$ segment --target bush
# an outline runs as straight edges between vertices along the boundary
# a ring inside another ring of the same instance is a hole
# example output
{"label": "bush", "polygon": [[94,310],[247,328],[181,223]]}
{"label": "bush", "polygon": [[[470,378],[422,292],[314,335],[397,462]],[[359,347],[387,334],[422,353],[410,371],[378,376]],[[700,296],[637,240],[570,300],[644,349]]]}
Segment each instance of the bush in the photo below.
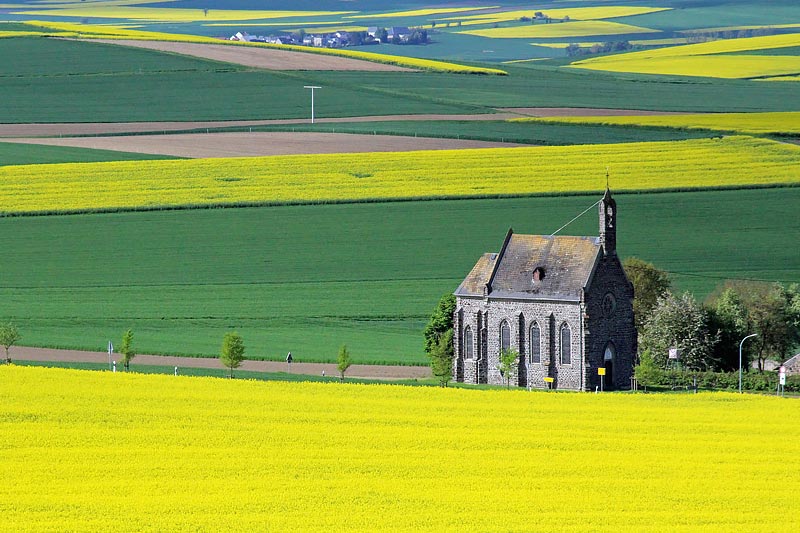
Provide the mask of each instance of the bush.
{"label": "bush", "polygon": [[[646,375],[646,386],[661,388],[679,388],[692,387],[696,378],[698,387],[702,389],[738,391],[738,372],[714,372],[710,371],[696,372],[685,370],[666,370],[655,368],[647,368],[646,373],[642,374],[641,366],[636,366],[637,375]],[[776,391],[778,383],[778,374],[774,372],[744,372],[742,379],[742,388],[747,391],[764,392]],[[800,393],[800,375],[793,375],[786,378],[785,392]]]}

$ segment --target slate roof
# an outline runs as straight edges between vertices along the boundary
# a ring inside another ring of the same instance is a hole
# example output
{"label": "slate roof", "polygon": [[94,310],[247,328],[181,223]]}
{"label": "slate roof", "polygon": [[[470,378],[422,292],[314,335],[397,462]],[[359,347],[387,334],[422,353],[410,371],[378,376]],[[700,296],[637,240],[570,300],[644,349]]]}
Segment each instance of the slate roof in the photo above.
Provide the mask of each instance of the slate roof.
{"label": "slate roof", "polygon": [[[580,301],[582,291],[588,284],[597,261],[602,252],[599,237],[550,236],[513,234],[510,229],[500,254],[484,254],[455,292],[456,296],[489,296],[499,298],[531,299]],[[544,278],[540,281],[533,281],[533,273],[536,268],[544,269]]]}

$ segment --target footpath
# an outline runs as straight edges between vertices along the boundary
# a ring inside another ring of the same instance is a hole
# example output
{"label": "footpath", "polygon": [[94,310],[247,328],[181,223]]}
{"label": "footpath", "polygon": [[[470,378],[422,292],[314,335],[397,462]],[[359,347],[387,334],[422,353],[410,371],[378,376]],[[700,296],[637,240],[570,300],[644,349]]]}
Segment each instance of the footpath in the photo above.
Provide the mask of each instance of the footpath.
{"label": "footpath", "polygon": [[[12,360],[46,362],[103,363],[108,363],[108,352],[99,352],[14,346],[10,351]],[[364,365],[354,364],[347,370],[347,377],[373,379],[397,380],[402,379],[418,379],[431,377],[430,367],[424,366]],[[285,361],[261,361],[245,360],[239,368],[241,370],[259,372],[290,372],[294,374],[319,375],[338,376],[338,371],[335,363],[305,363],[296,359],[290,367]],[[204,368],[221,369],[225,368],[217,358],[146,355],[136,355],[133,361],[133,365],[177,367],[182,368]],[[119,354],[114,354],[114,358],[119,358]]]}

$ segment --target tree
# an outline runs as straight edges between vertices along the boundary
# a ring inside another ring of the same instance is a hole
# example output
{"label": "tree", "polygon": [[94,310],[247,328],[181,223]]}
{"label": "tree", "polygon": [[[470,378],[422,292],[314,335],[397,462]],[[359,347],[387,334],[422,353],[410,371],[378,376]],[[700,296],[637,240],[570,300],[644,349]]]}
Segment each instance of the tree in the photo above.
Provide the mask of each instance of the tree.
{"label": "tree", "polygon": [[[424,348],[426,353],[430,354],[443,335],[448,331],[453,331],[453,316],[456,305],[456,301],[455,297],[451,292],[442,296],[432,314],[423,332],[424,338]],[[452,336],[450,349],[452,350]]]}
{"label": "tree", "polygon": [[800,340],[800,291],[797,285],[792,285],[788,289],[780,284],[775,284],[768,287],[753,286],[750,292],[743,297],[748,308],[750,330],[758,335],[753,341],[753,346],[758,362],[759,371],[764,372],[766,359],[772,359],[780,362],[784,361]]}
{"label": "tree", "polygon": [[[748,334],[748,311],[743,301],[735,289],[729,286],[724,289],[714,302],[710,310],[711,330],[719,332],[719,342],[715,345],[712,358],[715,364],[715,369],[726,372],[738,369],[739,344],[742,338]],[[745,357],[743,365],[746,369],[749,365],[749,357]]]}
{"label": "tree", "polygon": [[129,369],[130,363],[135,356],[136,355],[133,349],[133,334],[131,329],[129,329],[124,333],[120,350],[120,352],[122,355],[122,362],[125,369],[127,372]]}
{"label": "tree", "polygon": [[641,353],[639,364],[634,369],[635,380],[647,390],[647,386],[652,386],[656,384],[659,370],[650,350],[645,350]]}
{"label": "tree", "polygon": [[388,40],[388,33],[386,29],[384,28],[379,28],[375,33],[375,38],[381,42],[382,43],[386,43]]}
{"label": "tree", "polygon": [[0,344],[5,348],[6,360],[6,364],[11,364],[10,347],[19,341],[21,337],[17,327],[13,322],[9,321],[8,323],[0,325]]}
{"label": "tree", "polygon": [[337,367],[340,373],[340,378],[343,383],[344,380],[344,375],[347,370],[351,365],[350,354],[346,346],[347,345],[342,345],[339,350],[338,354],[337,363]]}
{"label": "tree", "polygon": [[237,332],[227,332],[224,337],[221,350],[220,359],[223,365],[229,369],[229,378],[233,379],[233,370],[239,367],[244,359],[245,348],[242,337]]}
{"label": "tree", "polygon": [[708,314],[690,293],[686,292],[678,298],[670,294],[658,300],[655,307],[645,323],[641,337],[643,350],[649,349],[657,365],[662,368],[666,368],[668,364],[668,352],[670,348],[677,348],[680,352],[680,364],[689,370],[705,370],[712,366],[711,359],[713,348],[718,340],[718,332],[710,333]]}
{"label": "tree", "polygon": [[506,378],[507,386],[510,386],[510,377],[512,369],[516,366],[519,356],[519,352],[512,349],[504,349],[500,355],[500,365],[499,365],[501,374]]}
{"label": "tree", "polygon": [[453,346],[453,330],[451,329],[439,337],[438,341],[429,354],[432,374],[439,382],[441,386],[446,387],[448,382],[452,379],[452,368],[454,351]]}
{"label": "tree", "polygon": [[666,295],[670,287],[670,281],[666,272],[657,268],[652,264],[635,257],[629,257],[624,260],[623,267],[627,276],[634,288],[634,297],[633,304],[635,324],[640,335],[643,331],[644,325],[655,307],[658,300]]}

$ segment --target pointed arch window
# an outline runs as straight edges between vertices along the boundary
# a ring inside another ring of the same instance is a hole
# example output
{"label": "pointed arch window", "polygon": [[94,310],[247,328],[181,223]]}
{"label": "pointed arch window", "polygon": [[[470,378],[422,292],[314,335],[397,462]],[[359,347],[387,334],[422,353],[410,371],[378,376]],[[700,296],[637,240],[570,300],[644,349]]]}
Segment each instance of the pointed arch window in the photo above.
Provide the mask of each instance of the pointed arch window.
{"label": "pointed arch window", "polygon": [[613,362],[615,358],[615,348],[613,342],[609,341],[605,349],[604,354],[604,364],[610,361]]}
{"label": "pointed arch window", "polygon": [[529,334],[529,362],[538,364],[541,363],[541,338],[540,329],[538,323],[534,322],[530,327]]}
{"label": "pointed arch window", "polygon": [[473,334],[470,326],[467,326],[464,331],[463,339],[464,351],[464,355],[465,359],[474,359],[474,353]]}
{"label": "pointed arch window", "polygon": [[571,330],[568,324],[564,323],[560,329],[560,341],[561,365],[571,365]]}
{"label": "pointed arch window", "polygon": [[511,345],[511,331],[508,322],[504,320],[501,324],[500,329],[500,348],[501,352],[510,349]]}

